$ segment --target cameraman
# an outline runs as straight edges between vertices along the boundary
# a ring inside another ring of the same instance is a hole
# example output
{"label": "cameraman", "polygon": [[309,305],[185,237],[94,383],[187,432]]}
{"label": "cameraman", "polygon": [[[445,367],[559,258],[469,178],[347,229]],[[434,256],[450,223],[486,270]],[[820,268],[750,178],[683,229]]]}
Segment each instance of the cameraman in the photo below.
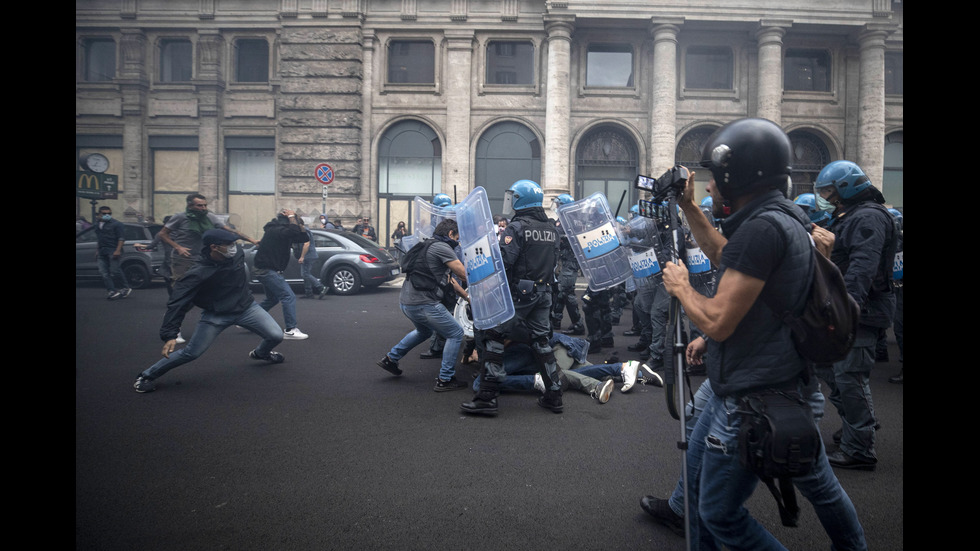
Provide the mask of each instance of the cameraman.
{"label": "cameraman", "polygon": [[[801,311],[811,277],[809,222],[798,207],[789,207],[794,216],[776,206],[782,201],[791,204],[785,197],[791,166],[791,141],[777,125],[763,118],[738,119],[721,127],[706,141],[701,164],[712,172],[707,191],[712,195],[714,215],[724,220],[719,234],[694,200],[694,172],[690,175],[680,203],[696,240],[720,274],[715,295],[710,298],[693,290],[686,267],[668,262],[664,268],[664,282],[668,292],[679,299],[692,323],[702,330],[707,339],[705,358],[708,376],[714,395],[709,399],[692,432],[687,453],[692,549],[704,538],[706,546],[759,550],[784,548],[743,506],[759,481],[756,475],[741,465],[737,452],[741,418],[735,414],[741,396],[767,387],[794,391],[802,386],[806,363],[796,350],[789,327],[775,316],[768,303],[780,311]],[[835,534],[834,541],[849,541],[848,548],[864,549],[864,535],[851,502],[834,476],[822,447],[803,495],[834,515],[820,514],[825,530]]]}

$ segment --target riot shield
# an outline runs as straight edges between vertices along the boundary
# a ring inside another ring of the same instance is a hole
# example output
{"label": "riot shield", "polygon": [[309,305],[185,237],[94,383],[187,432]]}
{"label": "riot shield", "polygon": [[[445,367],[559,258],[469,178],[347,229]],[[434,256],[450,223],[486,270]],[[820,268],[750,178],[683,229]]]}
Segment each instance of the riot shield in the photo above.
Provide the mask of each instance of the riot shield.
{"label": "riot shield", "polygon": [[463,263],[466,269],[469,295],[474,327],[481,330],[494,327],[512,318],[516,314],[504,267],[491,210],[485,189],[477,186],[466,198],[455,206],[455,217],[458,224],[460,237],[459,241],[463,254]]}
{"label": "riot shield", "polygon": [[631,276],[628,250],[623,244],[623,238],[605,196],[598,192],[590,196],[558,207],[558,216],[582,271],[588,280],[590,290],[597,291],[607,289],[625,281]]}
{"label": "riot shield", "polygon": [[456,218],[456,214],[453,207],[440,207],[435,205],[419,196],[415,196],[413,204],[414,234],[418,241],[421,241],[432,236],[437,225],[443,220],[447,218]]}
{"label": "riot shield", "polygon": [[627,241],[631,274],[637,288],[646,288],[653,285],[662,284],[662,279],[654,277],[662,272],[662,267],[656,251],[662,247],[654,241],[659,238],[654,220],[643,216],[638,216],[630,220],[626,229],[628,236]]}

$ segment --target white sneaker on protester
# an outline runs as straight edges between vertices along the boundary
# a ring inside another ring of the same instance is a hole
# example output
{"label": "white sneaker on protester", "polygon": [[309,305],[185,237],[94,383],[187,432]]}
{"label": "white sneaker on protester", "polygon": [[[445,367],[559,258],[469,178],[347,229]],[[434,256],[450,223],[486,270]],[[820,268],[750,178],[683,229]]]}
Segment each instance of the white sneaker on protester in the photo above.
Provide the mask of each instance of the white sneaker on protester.
{"label": "white sneaker on protester", "polygon": [[635,385],[640,362],[636,361],[629,361],[622,364],[622,376],[624,383],[621,389],[623,393],[627,392]]}
{"label": "white sneaker on protester", "polygon": [[177,345],[178,344],[182,344],[186,343],[186,341],[183,337],[180,331],[178,334],[175,340]]}
{"label": "white sneaker on protester", "polygon": [[297,327],[290,330],[284,332],[284,339],[299,340],[307,339],[308,335],[304,333]]}
{"label": "white sneaker on protester", "polygon": [[546,390],[544,384],[543,379],[540,373],[535,373],[534,378],[534,388],[540,392],[540,393],[544,394]]}

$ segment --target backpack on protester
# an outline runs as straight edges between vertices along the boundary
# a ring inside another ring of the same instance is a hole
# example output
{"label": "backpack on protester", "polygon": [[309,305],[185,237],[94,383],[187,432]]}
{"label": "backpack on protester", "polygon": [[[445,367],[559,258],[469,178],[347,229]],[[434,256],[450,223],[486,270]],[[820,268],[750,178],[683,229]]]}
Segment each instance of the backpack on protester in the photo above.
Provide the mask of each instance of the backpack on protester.
{"label": "backpack on protester", "polygon": [[434,242],[431,238],[417,243],[402,256],[399,262],[402,271],[411,282],[415,288],[420,291],[432,291],[439,287],[438,282],[427,266],[425,259],[429,246]]}
{"label": "backpack on protester", "polygon": [[425,259],[429,248],[436,240],[430,238],[416,244],[403,255],[399,262],[402,271],[411,282],[416,291],[433,292],[441,288],[444,292],[441,301],[449,310],[455,309],[456,299],[456,291],[448,281],[440,283],[429,268]]}
{"label": "backpack on protester", "polygon": [[[789,310],[775,315],[790,327],[795,348],[804,359],[814,363],[833,363],[844,359],[852,347],[856,338],[860,314],[860,307],[847,291],[842,273],[834,263],[822,254],[812,244],[811,251],[813,274],[802,313],[797,317]],[[785,205],[780,204],[780,210],[786,211]]]}

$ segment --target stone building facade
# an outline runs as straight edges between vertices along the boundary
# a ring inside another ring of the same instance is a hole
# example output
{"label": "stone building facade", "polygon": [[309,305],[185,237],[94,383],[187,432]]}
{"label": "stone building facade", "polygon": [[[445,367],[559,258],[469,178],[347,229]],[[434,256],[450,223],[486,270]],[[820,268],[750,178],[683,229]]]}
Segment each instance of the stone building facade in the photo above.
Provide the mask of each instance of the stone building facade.
{"label": "stone building facade", "polygon": [[[793,194],[806,191],[820,167],[833,160],[848,158],[860,164],[894,207],[902,208],[903,93],[903,3],[899,0],[846,0],[830,3],[795,0],[653,2],[634,0],[551,1],[539,0],[77,0],[76,5],[76,154],[103,153],[121,186],[117,198],[102,200],[130,219],[163,216],[183,210],[186,193],[203,192],[215,212],[232,213],[231,221],[256,238],[277,208],[290,207],[309,217],[325,212],[350,227],[356,217],[370,214],[384,245],[397,221],[411,222],[411,199],[443,192],[461,201],[476,185],[486,188],[498,212],[503,192],[518,178],[540,181],[548,198],[567,192],[578,198],[602,191],[622,214],[641,197],[631,185],[637,174],[657,176],[676,163],[695,164],[705,138],[721,124],[747,115],[769,118],[785,128],[794,144]],[[89,199],[76,199],[76,214],[89,215]],[[329,165],[334,180],[324,187],[322,165]]]}

